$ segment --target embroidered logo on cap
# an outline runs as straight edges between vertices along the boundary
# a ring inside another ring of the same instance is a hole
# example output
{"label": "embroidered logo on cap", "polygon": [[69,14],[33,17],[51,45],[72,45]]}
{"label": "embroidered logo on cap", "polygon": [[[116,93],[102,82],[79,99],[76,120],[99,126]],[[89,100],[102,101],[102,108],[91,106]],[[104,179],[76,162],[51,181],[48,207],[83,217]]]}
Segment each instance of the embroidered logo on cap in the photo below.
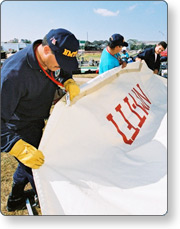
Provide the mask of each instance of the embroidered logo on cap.
{"label": "embroidered logo on cap", "polygon": [[53,45],[55,45],[57,41],[53,36],[50,40],[51,40]]}
{"label": "embroidered logo on cap", "polygon": [[62,54],[69,57],[75,57],[77,55],[77,51],[73,52],[69,51],[71,50],[64,49],[64,52]]}

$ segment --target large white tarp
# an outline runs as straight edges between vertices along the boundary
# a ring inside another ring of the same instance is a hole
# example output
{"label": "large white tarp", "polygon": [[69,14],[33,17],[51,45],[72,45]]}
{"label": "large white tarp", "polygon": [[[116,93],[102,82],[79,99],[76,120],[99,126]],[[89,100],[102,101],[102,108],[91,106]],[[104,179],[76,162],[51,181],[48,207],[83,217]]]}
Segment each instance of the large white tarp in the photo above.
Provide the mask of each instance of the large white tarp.
{"label": "large white tarp", "polygon": [[43,216],[44,215],[161,215],[165,214],[167,210],[167,113],[167,87],[166,80],[154,74],[147,67],[145,63],[136,62],[127,65],[125,69],[118,67],[102,74],[82,85],[80,95],[67,107],[64,97],[56,104],[45,129],[39,148],[45,156],[45,164],[38,170],[33,171]]}

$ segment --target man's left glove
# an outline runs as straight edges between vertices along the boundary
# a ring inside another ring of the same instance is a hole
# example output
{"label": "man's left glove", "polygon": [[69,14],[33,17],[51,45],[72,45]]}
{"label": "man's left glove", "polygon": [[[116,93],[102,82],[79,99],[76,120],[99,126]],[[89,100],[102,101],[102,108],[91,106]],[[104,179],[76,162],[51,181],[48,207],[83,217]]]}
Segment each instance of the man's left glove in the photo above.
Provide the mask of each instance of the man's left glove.
{"label": "man's left glove", "polygon": [[26,142],[21,139],[20,140],[16,142],[12,149],[11,149],[9,153],[13,156],[15,156],[20,162],[29,167],[33,169],[38,169],[44,162],[44,156],[41,151],[37,149],[33,146]]}
{"label": "man's left glove", "polygon": [[72,99],[80,93],[80,89],[79,87],[73,79],[68,79],[64,84],[64,86],[66,90],[67,92],[68,90],[70,97],[71,102],[72,100]]}

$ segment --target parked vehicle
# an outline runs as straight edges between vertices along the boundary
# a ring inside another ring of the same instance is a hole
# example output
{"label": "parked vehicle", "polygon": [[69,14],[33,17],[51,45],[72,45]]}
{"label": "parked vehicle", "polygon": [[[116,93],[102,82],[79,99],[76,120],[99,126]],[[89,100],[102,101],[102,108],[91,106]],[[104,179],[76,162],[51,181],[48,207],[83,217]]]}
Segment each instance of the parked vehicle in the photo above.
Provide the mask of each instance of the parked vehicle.
{"label": "parked vehicle", "polygon": [[161,62],[159,73],[160,76],[167,78],[167,70],[168,66],[167,65],[167,61],[162,61],[164,62]]}

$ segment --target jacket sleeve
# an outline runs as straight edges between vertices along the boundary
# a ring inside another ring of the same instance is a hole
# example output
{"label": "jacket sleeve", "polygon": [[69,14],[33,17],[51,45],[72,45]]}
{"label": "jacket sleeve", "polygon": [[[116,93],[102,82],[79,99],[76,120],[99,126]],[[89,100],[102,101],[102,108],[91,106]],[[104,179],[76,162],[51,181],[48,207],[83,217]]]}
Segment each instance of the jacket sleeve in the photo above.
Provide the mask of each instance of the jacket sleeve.
{"label": "jacket sleeve", "polygon": [[1,118],[1,152],[9,152],[16,142],[21,139],[21,135],[20,137],[16,132],[12,130],[8,127],[7,128],[5,121],[4,123],[4,119]]}
{"label": "jacket sleeve", "polygon": [[[6,71],[2,69],[1,90],[1,152],[8,152],[19,139],[21,139],[21,138],[11,126],[8,122],[14,114],[15,111],[21,98],[25,92],[24,91],[23,84],[22,84],[16,80],[16,77],[7,77],[7,75],[5,75]],[[16,74],[15,71],[14,73],[10,73],[12,74]]]}
{"label": "jacket sleeve", "polygon": [[64,83],[64,82],[71,78],[72,78],[72,74],[67,72],[62,69],[60,71],[60,79],[61,83],[65,84]]}
{"label": "jacket sleeve", "polygon": [[146,51],[144,51],[140,53],[136,56],[139,58],[143,60],[145,59],[146,55]]}

